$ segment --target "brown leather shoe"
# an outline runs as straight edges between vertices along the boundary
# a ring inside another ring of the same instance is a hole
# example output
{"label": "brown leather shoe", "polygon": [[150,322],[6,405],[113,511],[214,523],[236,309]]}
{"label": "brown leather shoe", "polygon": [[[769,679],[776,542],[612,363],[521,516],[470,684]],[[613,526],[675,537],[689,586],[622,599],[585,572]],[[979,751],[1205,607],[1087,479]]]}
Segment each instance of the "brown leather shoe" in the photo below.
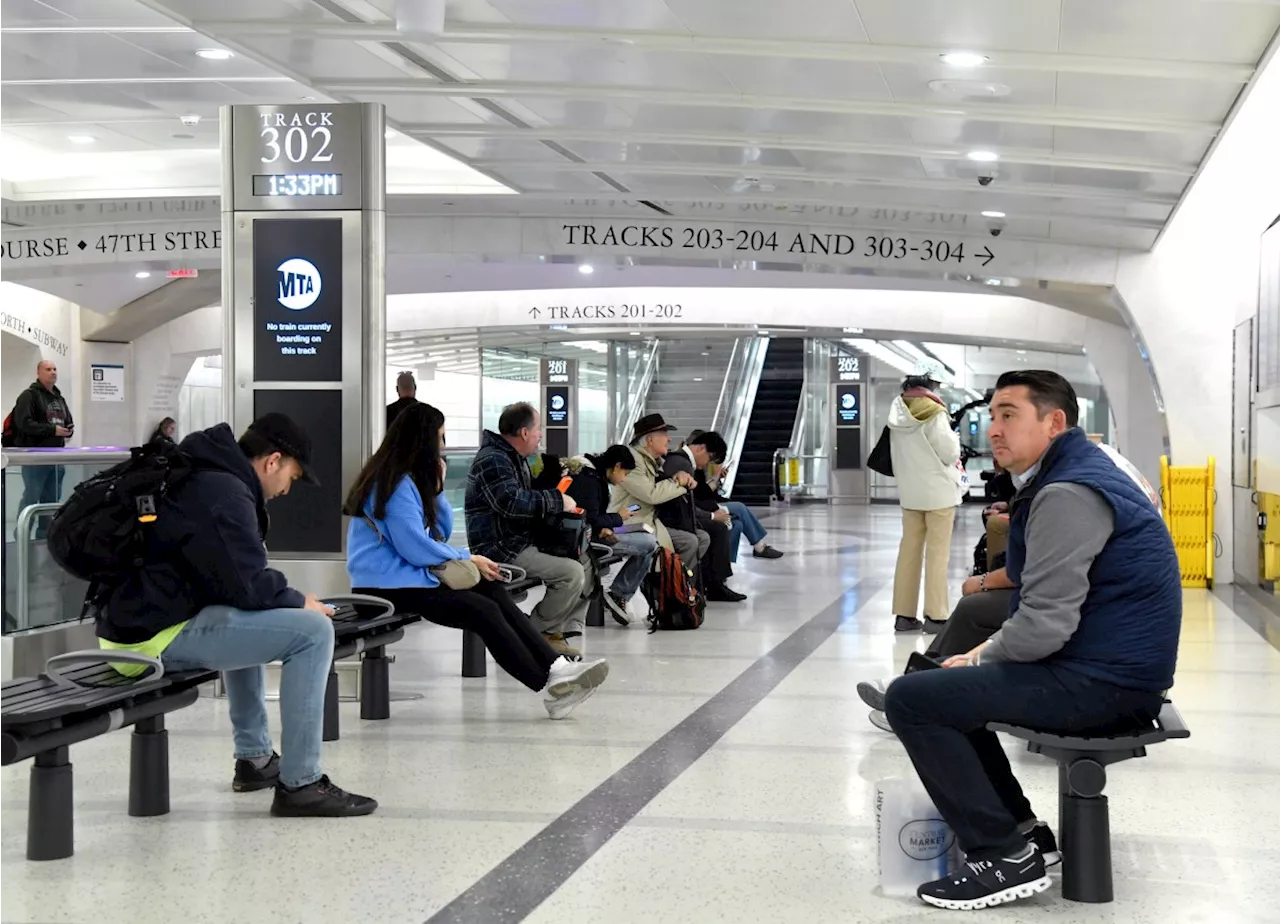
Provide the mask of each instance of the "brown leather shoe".
{"label": "brown leather shoe", "polygon": [[581,659],[582,655],[580,650],[572,646],[565,640],[563,635],[559,633],[543,633],[543,636],[551,647],[559,654],[574,660]]}

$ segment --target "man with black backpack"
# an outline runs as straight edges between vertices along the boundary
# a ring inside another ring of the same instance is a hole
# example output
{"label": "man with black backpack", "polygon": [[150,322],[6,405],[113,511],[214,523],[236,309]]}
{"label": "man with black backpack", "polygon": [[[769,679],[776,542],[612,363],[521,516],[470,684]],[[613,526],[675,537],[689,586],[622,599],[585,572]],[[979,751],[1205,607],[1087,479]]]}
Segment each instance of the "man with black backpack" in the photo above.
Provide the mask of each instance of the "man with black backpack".
{"label": "man with black backpack", "polygon": [[[332,610],[315,597],[290,588],[284,574],[269,568],[264,544],[268,523],[266,501],[288,494],[295,480],[317,483],[311,471],[311,440],[284,414],[267,414],[253,423],[238,441],[226,423],[188,436],[179,447],[158,447],[149,452],[173,454],[167,467],[182,474],[157,495],[139,551],[140,566],[126,571],[93,602],[102,648],[131,650],[159,658],[168,671],[201,669],[222,670],[234,732],[236,766],[232,789],[241,793],[275,787],[272,815],[291,817],[338,817],[370,814],[377,806],[375,800],[343,791],[319,771],[324,695],[334,649]],[[283,663],[280,692],[282,756],[273,751],[265,702],[265,664],[278,661]],[[121,663],[116,669],[125,674],[140,673],[144,668]],[[74,530],[75,524],[54,522],[50,540],[59,529]],[[89,522],[81,536],[93,532]],[[104,518],[113,512],[98,508]]]}

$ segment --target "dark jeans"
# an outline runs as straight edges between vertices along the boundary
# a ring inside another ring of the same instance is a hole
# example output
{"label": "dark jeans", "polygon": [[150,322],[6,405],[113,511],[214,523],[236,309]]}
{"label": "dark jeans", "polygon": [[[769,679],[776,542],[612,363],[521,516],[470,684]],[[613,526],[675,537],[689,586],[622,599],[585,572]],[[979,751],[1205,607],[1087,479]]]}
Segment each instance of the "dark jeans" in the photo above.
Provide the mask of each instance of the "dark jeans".
{"label": "dark jeans", "polygon": [[731,525],[713,521],[705,523],[700,523],[699,527],[707,532],[710,538],[710,544],[707,552],[700,562],[706,588],[715,588],[722,587],[733,573],[731,562]]}
{"label": "dark jeans", "polygon": [[373,588],[354,588],[355,593],[377,596],[389,601],[400,611],[418,613],[429,622],[451,628],[472,630],[480,636],[497,663],[510,675],[536,693],[546,686],[550,667],[559,656],[550,646],[525,613],[518,608],[501,583],[482,580],[473,590],[459,591],[444,587],[387,589]]}
{"label": "dark jeans", "polygon": [[1159,693],[1128,690],[1046,663],[1001,663],[972,667],[920,671],[900,677],[887,689],[885,709],[888,721],[907,751],[926,790],[971,860],[1015,855],[1026,846],[1017,825],[1035,817],[995,733],[984,728],[988,723],[999,722],[1050,731],[1074,733],[1115,731],[1158,714],[1163,699]]}
{"label": "dark jeans", "polygon": [[940,661],[954,655],[966,653],[989,638],[1000,628],[1010,615],[1009,609],[1013,593],[1013,589],[997,589],[961,597],[941,632],[935,636],[926,650],[926,655]]}

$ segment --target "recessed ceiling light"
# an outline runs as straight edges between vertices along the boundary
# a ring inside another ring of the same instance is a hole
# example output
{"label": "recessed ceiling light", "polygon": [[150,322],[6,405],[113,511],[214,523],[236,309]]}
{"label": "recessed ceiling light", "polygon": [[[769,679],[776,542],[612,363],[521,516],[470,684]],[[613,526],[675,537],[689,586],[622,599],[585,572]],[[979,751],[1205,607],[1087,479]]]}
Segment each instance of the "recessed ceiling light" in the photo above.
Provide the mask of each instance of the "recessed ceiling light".
{"label": "recessed ceiling light", "polygon": [[86,145],[94,143],[96,140],[95,136],[84,134],[73,134],[68,136],[68,139],[71,143],[81,145]]}
{"label": "recessed ceiling light", "polygon": [[692,380],[695,382],[702,382],[704,378],[700,377],[696,377]]}
{"label": "recessed ceiling light", "polygon": [[972,161],[977,162],[994,162],[999,159],[999,155],[993,151],[985,150],[972,150],[967,153],[967,158]]}
{"label": "recessed ceiling light", "polygon": [[993,219],[1006,218],[1006,212],[995,210],[985,210],[981,212],[982,217]]}
{"label": "recessed ceiling light", "polygon": [[1019,355],[1026,355],[1027,350],[1020,349],[1015,352]]}
{"label": "recessed ceiling light", "polygon": [[145,279],[150,277],[151,273],[147,271],[140,271],[135,274],[135,278],[140,279]]}
{"label": "recessed ceiling light", "polygon": [[640,336],[640,332],[638,331],[631,331],[629,332],[631,336]]}
{"label": "recessed ceiling light", "polygon": [[582,264],[578,266],[578,273],[585,275],[591,275],[594,271],[594,267],[589,264]]}
{"label": "recessed ceiling light", "polygon": [[234,57],[234,53],[230,50],[219,48],[204,48],[196,51],[196,56],[209,60],[227,60]]}
{"label": "recessed ceiling light", "polygon": [[989,60],[988,56],[974,52],[962,51],[956,51],[941,54],[940,58],[946,64],[957,67],[967,68],[980,66]]}

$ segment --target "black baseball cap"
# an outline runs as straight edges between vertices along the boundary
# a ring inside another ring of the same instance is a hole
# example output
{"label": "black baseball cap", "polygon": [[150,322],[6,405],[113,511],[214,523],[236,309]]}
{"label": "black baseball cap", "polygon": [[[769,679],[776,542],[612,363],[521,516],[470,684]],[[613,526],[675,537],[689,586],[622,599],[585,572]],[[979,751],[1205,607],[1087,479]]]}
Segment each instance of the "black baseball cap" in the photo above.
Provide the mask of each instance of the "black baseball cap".
{"label": "black baseball cap", "polygon": [[302,471],[302,481],[317,487],[320,483],[312,467],[312,442],[306,432],[289,417],[280,413],[268,413],[255,420],[248,429],[269,444],[282,455],[294,459],[299,465]]}

